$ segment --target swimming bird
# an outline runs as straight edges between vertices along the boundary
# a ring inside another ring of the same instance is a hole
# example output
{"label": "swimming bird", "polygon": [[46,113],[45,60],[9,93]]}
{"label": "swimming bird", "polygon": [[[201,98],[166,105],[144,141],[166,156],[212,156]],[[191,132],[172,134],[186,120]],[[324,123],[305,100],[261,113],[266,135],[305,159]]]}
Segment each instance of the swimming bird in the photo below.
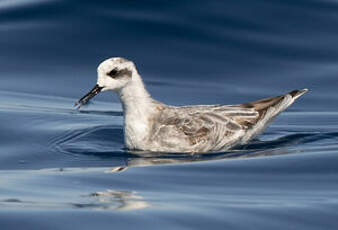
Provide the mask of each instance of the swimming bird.
{"label": "swimming bird", "polygon": [[153,99],[146,89],[142,79],[133,62],[121,57],[116,57],[107,59],[100,64],[97,69],[97,83],[93,89],[78,101],[75,105],[79,108],[84,105],[97,94],[103,91],[114,91],[118,96],[122,104],[124,120],[124,136],[125,146],[131,150],[139,150],[165,152],[184,152],[188,153],[216,151],[222,151],[227,150],[237,145],[245,144],[263,132],[272,121],[279,114],[292,104],[295,100],[308,91],[307,89],[295,90],[283,95],[237,105],[205,105],[183,106],[170,106]]}

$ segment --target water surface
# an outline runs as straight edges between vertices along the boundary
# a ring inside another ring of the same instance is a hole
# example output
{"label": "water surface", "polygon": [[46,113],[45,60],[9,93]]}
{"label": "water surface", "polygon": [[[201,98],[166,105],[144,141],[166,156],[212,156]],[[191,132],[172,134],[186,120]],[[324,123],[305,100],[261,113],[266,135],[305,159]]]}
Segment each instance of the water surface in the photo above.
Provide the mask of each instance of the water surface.
{"label": "water surface", "polygon": [[[244,0],[216,1],[124,1],[28,0],[2,0],[0,4],[0,128],[0,229],[101,229],[105,228],[178,229],[336,229],[338,212],[338,109],[337,104],[338,62],[338,5],[336,1],[301,0],[285,1]],[[117,97],[107,92],[98,95],[92,104],[80,111],[72,109],[74,103],[96,83],[96,67],[102,60],[112,56],[123,56],[135,62],[151,94],[164,103],[176,105],[201,104],[235,104],[281,94],[299,88],[310,88],[309,92],[282,114],[259,139],[230,151],[195,155],[127,151],[123,146],[122,110]]]}

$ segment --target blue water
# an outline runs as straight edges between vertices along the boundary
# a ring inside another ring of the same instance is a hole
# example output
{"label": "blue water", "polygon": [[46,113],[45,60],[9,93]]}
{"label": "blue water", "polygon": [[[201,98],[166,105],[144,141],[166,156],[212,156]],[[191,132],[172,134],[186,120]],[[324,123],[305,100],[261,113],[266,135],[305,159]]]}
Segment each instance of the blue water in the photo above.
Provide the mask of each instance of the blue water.
{"label": "blue water", "polygon": [[[15,229],[268,229],[338,229],[338,93],[338,2],[331,0],[273,0],[183,1],[147,0],[143,1],[27,0],[0,0],[0,230]],[[125,151],[123,143],[122,110],[117,97],[108,92],[98,95],[91,105],[79,111],[72,109],[73,103],[96,84],[96,67],[103,60],[114,55],[134,60],[152,96],[168,104],[178,105],[199,104],[236,104],[285,93],[293,89],[306,88],[311,90],[279,117],[261,137],[249,144],[226,152],[190,155]]]}

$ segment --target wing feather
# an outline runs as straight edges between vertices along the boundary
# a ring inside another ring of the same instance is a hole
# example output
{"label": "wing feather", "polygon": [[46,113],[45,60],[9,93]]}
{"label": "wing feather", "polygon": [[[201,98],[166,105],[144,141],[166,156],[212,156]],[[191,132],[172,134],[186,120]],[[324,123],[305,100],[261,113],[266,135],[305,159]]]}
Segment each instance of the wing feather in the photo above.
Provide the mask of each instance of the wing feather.
{"label": "wing feather", "polygon": [[[166,140],[172,140],[170,144],[172,147],[172,142],[180,143],[179,146],[186,146],[188,152],[195,148],[198,149],[204,149],[205,151],[221,149],[227,146],[231,146],[238,142],[240,138],[243,134],[246,127],[241,124],[237,119],[250,119],[257,118],[258,114],[253,109],[228,106],[206,106],[190,107],[182,107],[170,108],[170,111],[167,110],[163,112],[159,118],[159,122],[156,122],[157,125],[156,130],[156,138],[154,135],[153,139],[160,141],[162,146],[166,144]],[[182,145],[181,141],[185,141],[186,145]]]}
{"label": "wing feather", "polygon": [[297,98],[308,90],[293,91],[288,94],[276,97],[268,98],[244,104],[236,105],[211,105],[189,106],[178,107],[172,106],[162,107],[159,114],[153,122],[152,135],[149,140],[155,145],[154,150],[158,146],[162,151],[167,148],[170,151],[183,151],[187,152],[204,151],[215,151],[230,148],[239,143],[245,143],[256,135],[264,130],[271,120],[290,105]]}

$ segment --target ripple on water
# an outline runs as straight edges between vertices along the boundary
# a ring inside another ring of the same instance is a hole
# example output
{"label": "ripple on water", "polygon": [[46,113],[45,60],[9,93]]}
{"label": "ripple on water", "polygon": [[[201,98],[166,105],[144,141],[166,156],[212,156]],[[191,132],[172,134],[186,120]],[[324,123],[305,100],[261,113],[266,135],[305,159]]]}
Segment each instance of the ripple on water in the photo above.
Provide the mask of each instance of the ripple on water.
{"label": "ripple on water", "polygon": [[77,155],[81,154],[86,155],[92,155],[103,156],[108,154],[112,154],[118,152],[123,152],[124,150],[123,130],[121,126],[113,126],[106,125],[102,126],[98,126],[68,131],[52,141],[50,144],[51,148],[55,150],[66,154]]}

